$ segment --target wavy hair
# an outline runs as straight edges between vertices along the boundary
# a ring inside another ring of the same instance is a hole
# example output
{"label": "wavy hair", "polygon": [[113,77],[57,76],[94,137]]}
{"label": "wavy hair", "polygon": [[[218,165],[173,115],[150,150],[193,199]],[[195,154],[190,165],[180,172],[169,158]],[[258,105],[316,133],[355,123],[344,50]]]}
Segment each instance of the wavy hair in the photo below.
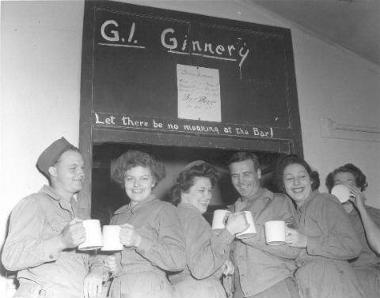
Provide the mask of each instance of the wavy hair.
{"label": "wavy hair", "polygon": [[300,157],[296,155],[287,155],[278,161],[276,168],[275,174],[275,178],[276,184],[279,190],[280,190],[284,193],[286,193],[285,189],[283,176],[285,168],[289,165],[294,164],[298,164],[304,167],[310,177],[312,183],[311,184],[311,188],[313,191],[319,188],[320,184],[320,181],[318,172],[311,169],[310,165],[303,159]]}
{"label": "wavy hair", "polygon": [[124,188],[124,180],[126,171],[137,166],[140,166],[145,168],[149,168],[155,181],[155,185],[164,178],[166,173],[163,163],[151,155],[145,152],[134,150],[129,150],[120,156],[115,160],[111,162],[111,178],[123,188]]}
{"label": "wavy hair", "polygon": [[170,191],[170,200],[173,205],[177,206],[181,201],[181,194],[188,191],[194,184],[196,177],[202,177],[209,178],[213,188],[216,184],[218,179],[218,173],[215,167],[208,163],[204,161],[196,161],[187,165],[179,174],[176,179],[175,183]]}
{"label": "wavy hair", "polygon": [[330,192],[334,185],[334,180],[335,176],[339,173],[347,173],[345,172],[351,173],[354,177],[356,186],[362,191],[363,191],[368,187],[368,183],[367,182],[366,177],[362,171],[352,163],[349,163],[337,168],[327,175],[326,179],[325,184],[329,192]]}

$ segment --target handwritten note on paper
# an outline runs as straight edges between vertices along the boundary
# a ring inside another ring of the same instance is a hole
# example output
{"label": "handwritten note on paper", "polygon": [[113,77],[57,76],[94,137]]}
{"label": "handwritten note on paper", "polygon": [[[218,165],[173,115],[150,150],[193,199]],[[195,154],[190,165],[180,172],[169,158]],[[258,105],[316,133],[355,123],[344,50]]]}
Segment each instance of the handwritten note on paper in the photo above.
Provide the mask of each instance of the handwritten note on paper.
{"label": "handwritten note on paper", "polygon": [[177,64],[177,76],[178,98],[178,118],[186,119],[221,122],[221,101],[220,94],[219,71],[218,69],[214,69],[201,67]]}

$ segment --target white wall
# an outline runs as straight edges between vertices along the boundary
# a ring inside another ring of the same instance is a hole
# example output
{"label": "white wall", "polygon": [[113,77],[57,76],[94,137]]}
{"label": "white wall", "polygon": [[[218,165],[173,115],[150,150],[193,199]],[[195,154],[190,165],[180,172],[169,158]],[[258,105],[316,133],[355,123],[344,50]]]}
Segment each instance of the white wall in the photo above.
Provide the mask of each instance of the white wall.
{"label": "white wall", "polygon": [[[1,35],[1,62],[2,92],[1,96],[0,165],[0,187],[1,191],[0,202],[0,243],[3,243],[7,218],[12,208],[22,197],[39,190],[46,181],[38,172],[35,167],[36,160],[41,151],[54,140],[64,135],[71,142],[78,144],[81,45],[84,1],[70,2],[2,2]],[[0,284],[0,296],[6,295],[10,297],[12,285],[1,279]]]}
{"label": "white wall", "polygon": [[[74,144],[78,144],[79,126],[81,47],[83,12],[84,2],[79,1],[43,2],[2,2],[1,35],[1,72],[0,165],[0,188],[2,192],[0,199],[0,244],[5,236],[6,220],[13,206],[23,197],[39,189],[46,181],[37,171],[34,165],[37,157],[43,148],[56,138],[64,136]],[[327,172],[346,162],[354,162],[367,174],[369,182],[367,194],[369,204],[380,208],[380,172],[380,143],[351,140],[329,139],[321,137],[320,126],[320,118],[329,117],[341,123],[380,127],[380,73],[379,68],[344,50],[315,38],[291,24],[259,8],[246,5],[244,1],[133,1],[136,3],[245,21],[287,27],[292,29],[295,63],[305,158],[322,174],[322,182]],[[4,297],[11,297],[12,287],[5,278],[0,278],[0,293],[6,293]]]}

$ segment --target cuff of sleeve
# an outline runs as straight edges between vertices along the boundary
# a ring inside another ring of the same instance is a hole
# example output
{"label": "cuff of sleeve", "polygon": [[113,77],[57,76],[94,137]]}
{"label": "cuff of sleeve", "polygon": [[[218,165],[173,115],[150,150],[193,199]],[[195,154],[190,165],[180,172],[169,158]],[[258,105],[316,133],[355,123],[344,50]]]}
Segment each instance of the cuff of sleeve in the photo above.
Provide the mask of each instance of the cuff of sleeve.
{"label": "cuff of sleeve", "polygon": [[214,234],[211,241],[214,252],[218,252],[220,255],[224,255],[229,253],[230,249],[230,243],[233,241],[234,237],[229,231],[225,229],[221,231],[219,232],[221,233]]}
{"label": "cuff of sleeve", "polygon": [[260,225],[256,225],[256,232],[252,237],[244,239],[241,239],[242,242],[248,244],[252,245],[257,244],[266,244],[264,228],[264,226]]}
{"label": "cuff of sleeve", "polygon": [[265,233],[265,229],[263,225],[257,225],[256,229],[257,229],[256,239],[261,243],[266,243]]}
{"label": "cuff of sleeve", "polygon": [[48,261],[56,261],[60,254],[63,249],[63,245],[61,240],[59,236],[49,239],[45,240],[43,244],[44,256],[44,258]]}
{"label": "cuff of sleeve", "polygon": [[307,239],[306,249],[308,253],[308,254],[312,255],[316,255],[317,253],[317,247],[320,246],[323,241],[321,243],[321,239],[320,237],[316,237],[308,236]]}
{"label": "cuff of sleeve", "polygon": [[233,235],[226,229],[224,229],[219,235],[219,237],[223,243],[225,243],[230,244],[234,239],[234,235]]}
{"label": "cuff of sleeve", "polygon": [[139,246],[135,249],[140,252],[144,252],[149,251],[153,244],[153,242],[152,241],[141,236],[141,240]]}

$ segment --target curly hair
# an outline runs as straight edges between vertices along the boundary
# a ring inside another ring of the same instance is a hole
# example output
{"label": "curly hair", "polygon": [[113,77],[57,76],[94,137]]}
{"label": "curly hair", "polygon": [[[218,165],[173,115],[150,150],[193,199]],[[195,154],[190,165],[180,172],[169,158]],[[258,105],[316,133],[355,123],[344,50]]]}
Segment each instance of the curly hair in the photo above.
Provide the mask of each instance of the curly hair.
{"label": "curly hair", "polygon": [[337,168],[327,175],[326,179],[325,184],[329,192],[330,192],[334,185],[334,180],[335,176],[339,173],[351,173],[354,177],[356,186],[362,191],[363,191],[368,187],[368,183],[367,182],[366,177],[362,171],[352,163],[349,163]]}
{"label": "curly hair", "polygon": [[173,186],[170,191],[170,200],[173,205],[177,206],[181,201],[181,194],[188,191],[194,184],[196,177],[202,177],[209,178],[213,188],[216,184],[218,179],[218,173],[215,167],[208,163],[203,161],[196,161],[187,165],[179,174]]}
{"label": "curly hair", "polygon": [[134,150],[129,150],[111,162],[111,178],[120,185],[124,189],[124,180],[126,171],[137,166],[140,166],[145,168],[149,168],[154,178],[156,184],[160,181],[165,177],[165,168],[162,162],[157,159],[151,155],[145,152]]}
{"label": "curly hair", "polygon": [[298,164],[304,167],[306,171],[310,177],[311,182],[311,188],[313,191],[319,188],[320,184],[320,181],[318,172],[311,169],[310,165],[303,159],[302,158],[297,156],[298,155],[288,155],[279,160],[276,166],[275,177],[276,184],[279,190],[280,190],[284,193],[286,192],[285,189],[283,176],[285,168],[289,165],[294,164]]}

